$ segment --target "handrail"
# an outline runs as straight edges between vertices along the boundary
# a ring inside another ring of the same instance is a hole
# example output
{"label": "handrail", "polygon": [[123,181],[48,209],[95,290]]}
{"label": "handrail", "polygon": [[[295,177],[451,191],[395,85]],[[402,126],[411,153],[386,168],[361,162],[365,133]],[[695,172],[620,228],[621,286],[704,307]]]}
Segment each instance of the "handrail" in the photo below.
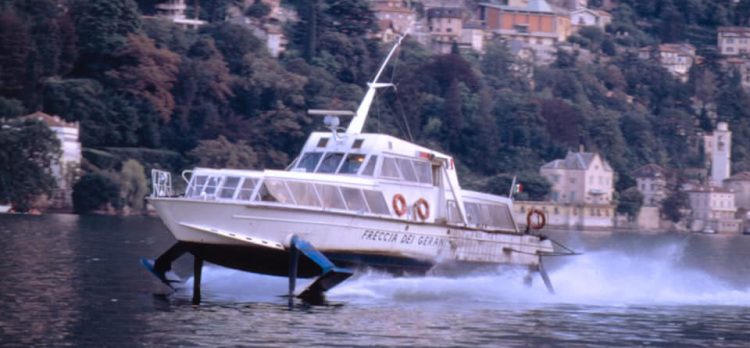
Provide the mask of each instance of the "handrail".
{"label": "handrail", "polygon": [[151,173],[152,183],[152,192],[151,197],[169,197],[173,195],[171,176],[171,172],[156,169],[152,169]]}

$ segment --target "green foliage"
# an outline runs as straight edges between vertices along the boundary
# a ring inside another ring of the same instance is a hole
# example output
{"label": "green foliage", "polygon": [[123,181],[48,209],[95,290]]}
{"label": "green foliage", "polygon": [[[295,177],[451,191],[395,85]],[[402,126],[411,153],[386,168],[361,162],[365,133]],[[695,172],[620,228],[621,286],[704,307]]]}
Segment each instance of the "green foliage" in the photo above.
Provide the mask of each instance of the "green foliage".
{"label": "green foliage", "polygon": [[[151,18],[142,20],[133,0],[69,0],[69,7],[60,7],[57,0],[3,0],[0,13],[0,89],[0,117],[9,118],[37,109],[80,123],[84,154],[90,166],[117,186],[116,198],[105,198],[86,209],[123,204],[138,205],[140,191],[122,182],[124,176],[140,181],[139,172],[160,166],[178,173],[190,160],[212,161],[204,166],[283,167],[293,158],[309,132],[320,127],[304,113],[309,108],[355,109],[369,81],[389,46],[374,41],[375,19],[366,0],[288,0],[283,3],[296,9],[300,20],[286,23],[285,30],[290,41],[280,60],[270,56],[264,43],[245,26],[226,22],[227,13],[245,13],[265,21],[269,8],[261,1],[231,0],[188,2],[189,12],[198,10],[201,18],[212,22],[198,30],[186,30],[168,21]],[[569,40],[594,54],[562,49],[551,66],[534,66],[500,40],[487,41],[483,56],[462,56],[459,50],[438,56],[408,37],[380,81],[393,82],[397,89],[380,89],[365,130],[397,135],[456,156],[466,185],[505,194],[513,173],[519,173],[528,190],[517,198],[542,199],[549,189],[536,173],[541,165],[583,145],[602,154],[619,174],[617,188],[624,198],[633,181],[628,173],[644,164],[653,163],[676,168],[699,166],[704,162],[696,148],[697,131],[711,131],[717,121],[728,121],[734,134],[733,168],[750,168],[750,98],[742,88],[738,74],[724,70],[714,46],[717,25],[747,25],[750,1],[672,0],[621,0],[613,10],[614,20],[606,29],[583,28]],[[695,44],[704,62],[691,70],[688,84],[676,79],[655,61],[638,59],[636,49],[649,45],[685,41]],[[153,2],[137,1],[146,14],[154,12]],[[128,158],[146,167],[140,170]]]}
{"label": "green foliage", "polygon": [[689,207],[688,197],[686,193],[678,190],[673,190],[662,202],[661,211],[662,217],[663,217],[675,223],[680,221],[683,216],[682,210]]}
{"label": "green foliage", "polygon": [[255,0],[253,4],[248,7],[245,12],[246,16],[257,18],[262,18],[268,15],[272,10],[270,6],[260,0]]}
{"label": "green foliage", "polygon": [[26,24],[17,16],[15,12],[3,8],[3,10],[0,14],[0,53],[0,67],[0,94],[7,97],[12,97],[21,99],[26,85],[27,72],[28,68],[27,60],[30,53],[30,40]]}
{"label": "green foliage", "polygon": [[245,56],[249,54],[255,56],[267,56],[268,53],[264,44],[257,38],[253,34],[250,30],[245,27],[227,22],[221,22],[202,27],[200,33],[210,36],[214,41],[215,47],[220,51],[230,70],[234,73],[240,72]]}
{"label": "green foliage", "polygon": [[196,148],[189,152],[189,156],[193,158],[197,165],[202,167],[217,168],[251,169],[257,165],[258,161],[257,157],[253,150],[242,141],[235,144],[231,143],[224,136],[220,136],[215,140],[203,140]]}
{"label": "green foliage", "polygon": [[617,212],[627,214],[628,217],[632,219],[637,216],[643,203],[643,195],[636,187],[632,187],[623,191],[619,196],[619,201],[617,207]]}
{"label": "green foliage", "polygon": [[96,173],[83,175],[80,179],[73,187],[73,192],[72,197],[75,213],[84,214],[94,211],[120,207],[120,189],[115,181],[104,175]]}
{"label": "green foliage", "polygon": [[55,186],[55,181],[51,173],[51,165],[57,161],[60,155],[60,145],[59,141],[52,131],[43,123],[33,120],[12,120],[0,122],[0,201],[10,202],[15,210],[24,212],[31,208],[32,203],[41,195],[45,194],[50,195],[52,190]]}
{"label": "green foliage", "polygon": [[19,116],[24,114],[25,110],[23,106],[22,102],[16,99],[1,97],[0,95],[0,118],[5,118]]}
{"label": "green foliage", "polygon": [[[516,182],[522,185],[522,191],[513,197],[518,200],[535,200],[537,201],[546,199],[550,192],[552,186],[547,179],[536,172],[521,172],[516,178]],[[507,196],[511,189],[514,175],[508,174],[498,174],[467,184],[473,189],[491,193],[502,196]]]}
{"label": "green foliage", "polygon": [[148,193],[148,182],[145,175],[143,166],[138,161],[131,159],[122,164],[122,168],[118,175],[118,183],[120,187],[120,198],[125,205],[137,211],[143,210],[145,207],[145,198]]}
{"label": "green foliage", "polygon": [[106,81],[116,90],[121,93],[137,99],[142,99],[149,103],[161,116],[164,120],[168,120],[174,107],[174,101],[171,90],[176,80],[180,60],[179,56],[169,50],[156,48],[152,39],[139,35],[129,35],[127,39],[127,45],[123,46],[113,54],[113,58],[121,63],[105,73]]}
{"label": "green foliage", "polygon": [[107,60],[110,54],[119,50],[126,44],[128,35],[136,33],[140,30],[141,22],[137,6],[132,0],[73,0],[71,10],[78,40],[77,46],[83,56],[79,63],[81,70],[94,73],[101,72],[108,65]]}

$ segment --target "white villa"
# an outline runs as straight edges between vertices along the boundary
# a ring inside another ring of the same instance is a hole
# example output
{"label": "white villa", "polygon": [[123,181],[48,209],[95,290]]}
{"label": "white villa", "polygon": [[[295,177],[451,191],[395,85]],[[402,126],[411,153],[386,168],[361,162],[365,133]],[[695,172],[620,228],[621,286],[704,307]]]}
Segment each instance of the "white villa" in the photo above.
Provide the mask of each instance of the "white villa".
{"label": "white villa", "polygon": [[750,210],[750,172],[741,172],[730,177],[724,180],[724,187],[733,191],[735,195],[735,206],[740,209]]}
{"label": "white villa", "polygon": [[610,229],[614,226],[615,206],[611,203],[614,191],[614,172],[608,163],[597,153],[584,152],[581,148],[581,152],[569,152],[564,159],[555,160],[542,166],[540,172],[552,185],[550,201],[542,202],[535,202],[515,201],[514,213],[517,221],[525,221],[525,215],[531,209],[540,209],[545,212],[549,224],[553,227],[575,229]]}
{"label": "white villa", "polygon": [[611,167],[599,154],[580,151],[582,152],[568,152],[565,158],[552,161],[542,166],[539,173],[548,179],[552,184],[551,200],[555,202],[595,204],[609,204],[612,200],[614,189],[614,173]]}
{"label": "white villa", "polygon": [[185,17],[185,11],[187,7],[184,0],[167,0],[155,5],[159,16],[169,19],[173,22],[187,29],[195,29],[207,23],[197,18],[193,19]]}
{"label": "white villa", "polygon": [[54,208],[65,209],[72,207],[72,189],[73,185],[77,180],[78,172],[82,158],[81,151],[81,144],[79,141],[79,126],[78,122],[67,122],[57,116],[51,116],[42,112],[35,112],[22,118],[38,120],[42,122],[46,125],[54,132],[61,144],[61,156],[58,161],[51,165],[52,173],[56,180],[57,187],[53,194],[51,201]]}
{"label": "white villa", "polygon": [[741,219],[735,219],[735,214],[737,210],[735,203],[735,194],[730,190],[724,188],[708,186],[702,186],[687,191],[692,214],[691,230],[697,232],[737,233],[740,229]]}
{"label": "white villa", "polygon": [[697,59],[696,53],[696,49],[693,45],[686,43],[681,43],[677,44],[663,44],[656,46],[648,46],[640,49],[638,55],[639,59],[652,59],[658,62],[674,76],[684,82],[688,81],[688,72]]}
{"label": "white villa", "polygon": [[647,164],[635,170],[632,175],[636,180],[636,187],[643,195],[643,206],[659,206],[666,197],[667,195],[667,187],[666,173],[665,169],[658,165],[654,164]]}
{"label": "white villa", "polygon": [[610,24],[612,20],[612,15],[605,11],[585,8],[580,8],[571,12],[571,23],[574,30],[578,30],[583,27],[590,26],[597,27],[604,30],[608,24]]}

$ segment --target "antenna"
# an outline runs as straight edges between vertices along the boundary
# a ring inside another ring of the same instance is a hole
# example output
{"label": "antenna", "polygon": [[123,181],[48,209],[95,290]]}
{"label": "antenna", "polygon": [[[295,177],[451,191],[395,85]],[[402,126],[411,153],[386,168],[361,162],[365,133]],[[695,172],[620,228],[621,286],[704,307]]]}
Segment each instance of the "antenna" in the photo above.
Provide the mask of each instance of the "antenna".
{"label": "antenna", "polygon": [[401,45],[402,40],[406,37],[407,33],[399,36],[394,45],[391,49],[378,71],[373,80],[366,85],[368,85],[368,89],[362,101],[359,106],[355,115],[348,127],[345,133],[352,133],[354,134],[361,133],[377,89],[380,88],[393,86],[393,83],[381,83],[377,82],[388,63],[398,47]]}

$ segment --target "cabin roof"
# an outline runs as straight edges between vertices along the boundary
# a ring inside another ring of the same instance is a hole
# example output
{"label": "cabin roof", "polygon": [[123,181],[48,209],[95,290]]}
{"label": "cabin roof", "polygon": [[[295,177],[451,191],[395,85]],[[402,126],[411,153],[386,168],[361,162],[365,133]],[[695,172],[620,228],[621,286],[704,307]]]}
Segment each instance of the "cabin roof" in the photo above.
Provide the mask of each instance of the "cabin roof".
{"label": "cabin roof", "polygon": [[[341,138],[336,140],[331,132],[313,132],[309,137],[304,146],[301,152],[354,152],[366,154],[372,154],[385,153],[408,157],[419,157],[420,154],[432,156],[449,160],[452,156],[421,146],[387,134],[367,133],[338,133],[337,136]],[[327,138],[325,146],[320,146],[322,138]],[[362,141],[358,148],[354,148],[355,144],[358,140]]]}

